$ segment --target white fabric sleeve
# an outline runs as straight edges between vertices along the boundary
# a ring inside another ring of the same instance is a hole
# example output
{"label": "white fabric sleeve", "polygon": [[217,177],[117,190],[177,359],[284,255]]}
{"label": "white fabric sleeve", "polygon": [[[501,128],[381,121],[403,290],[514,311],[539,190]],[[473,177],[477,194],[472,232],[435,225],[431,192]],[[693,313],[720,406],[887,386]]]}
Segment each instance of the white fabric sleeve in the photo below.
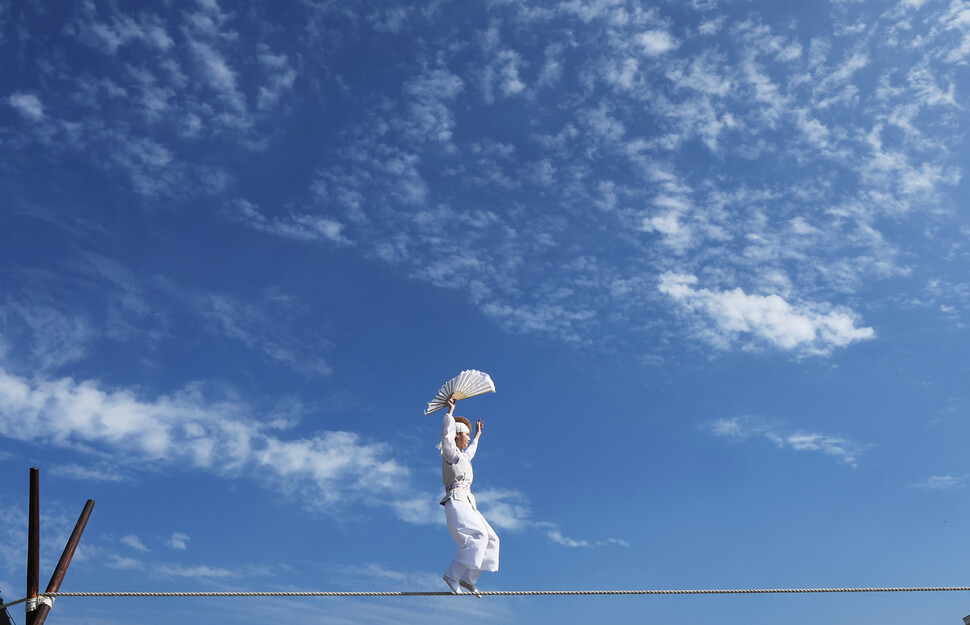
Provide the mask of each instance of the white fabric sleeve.
{"label": "white fabric sleeve", "polygon": [[455,420],[452,416],[446,413],[443,420],[441,430],[441,434],[442,456],[448,464],[454,464],[459,461],[460,453],[455,442],[456,430]]}

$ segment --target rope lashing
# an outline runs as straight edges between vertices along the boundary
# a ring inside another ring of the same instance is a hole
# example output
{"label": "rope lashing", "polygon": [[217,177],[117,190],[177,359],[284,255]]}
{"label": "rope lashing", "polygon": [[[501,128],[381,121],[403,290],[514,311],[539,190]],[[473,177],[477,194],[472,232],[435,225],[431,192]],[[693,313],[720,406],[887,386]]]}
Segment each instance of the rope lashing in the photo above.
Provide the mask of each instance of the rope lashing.
{"label": "rope lashing", "polygon": [[41,594],[34,598],[25,599],[27,612],[32,612],[38,609],[40,605],[46,605],[52,609],[55,597],[50,595]]}
{"label": "rope lashing", "polygon": [[[970,591],[970,587],[936,587],[861,587],[825,588],[734,589],[606,590],[548,590],[526,591],[478,591],[481,596],[589,596],[612,595],[677,595],[774,594],[839,593],[908,592],[941,592]],[[454,596],[451,592],[425,591],[234,591],[217,592],[70,592],[42,593],[43,597],[248,597],[357,597],[428,596]],[[6,608],[27,601],[22,599],[0,606]]]}

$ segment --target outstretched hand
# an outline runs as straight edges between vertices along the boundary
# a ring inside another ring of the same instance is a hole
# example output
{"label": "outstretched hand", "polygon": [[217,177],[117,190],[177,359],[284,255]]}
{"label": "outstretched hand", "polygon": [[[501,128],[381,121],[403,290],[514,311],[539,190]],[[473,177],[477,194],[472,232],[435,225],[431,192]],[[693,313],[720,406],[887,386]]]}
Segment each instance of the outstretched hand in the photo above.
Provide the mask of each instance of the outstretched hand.
{"label": "outstretched hand", "polygon": [[476,422],[476,437],[480,435],[482,432],[484,427],[484,423],[482,419],[478,419]]}

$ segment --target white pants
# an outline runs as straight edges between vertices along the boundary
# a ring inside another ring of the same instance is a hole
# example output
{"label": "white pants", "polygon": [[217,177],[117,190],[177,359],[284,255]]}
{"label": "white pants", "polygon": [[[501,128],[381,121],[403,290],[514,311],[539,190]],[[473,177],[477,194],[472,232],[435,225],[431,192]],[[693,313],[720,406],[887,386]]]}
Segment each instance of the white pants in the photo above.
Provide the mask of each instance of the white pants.
{"label": "white pants", "polygon": [[473,508],[469,502],[451,499],[445,502],[446,519],[450,534],[457,545],[456,553],[451,566],[445,574],[450,578],[463,580],[474,585],[483,571],[495,572],[499,567],[499,538],[480,512]]}

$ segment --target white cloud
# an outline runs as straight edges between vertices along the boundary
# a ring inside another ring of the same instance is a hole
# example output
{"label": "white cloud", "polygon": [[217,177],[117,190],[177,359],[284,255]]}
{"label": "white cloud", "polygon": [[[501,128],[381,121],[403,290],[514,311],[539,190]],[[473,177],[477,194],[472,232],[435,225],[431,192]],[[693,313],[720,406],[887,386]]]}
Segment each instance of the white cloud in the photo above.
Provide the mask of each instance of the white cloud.
{"label": "white cloud", "polygon": [[593,542],[586,540],[578,540],[565,536],[558,525],[551,522],[533,520],[529,509],[527,496],[521,492],[509,489],[497,489],[491,488],[475,494],[480,510],[492,526],[500,530],[519,531],[533,529],[543,532],[551,542],[568,547],[584,547],[614,545],[629,546],[628,541],[612,538]]}
{"label": "white cloud", "polygon": [[[845,29],[840,36],[809,39],[789,25],[769,26],[755,14],[728,17],[710,3],[695,3],[695,27],[661,8],[648,10],[615,0],[575,1],[539,12],[518,3],[489,4],[485,33],[469,34],[456,25],[454,45],[403,60],[390,83],[351,89],[338,57],[328,56],[342,41],[306,49],[304,39],[244,38],[235,28],[249,18],[245,12],[222,12],[216,2],[198,3],[187,12],[167,12],[164,21],[140,11],[134,20],[100,7],[85,19],[95,46],[120,53],[151,52],[116,71],[73,81],[90,83],[90,107],[79,118],[105,120],[129,104],[139,110],[149,130],[74,128],[82,154],[103,154],[108,167],[126,172],[136,190],[151,201],[163,196],[190,197],[207,176],[185,159],[185,139],[203,149],[209,139],[257,150],[289,130],[287,102],[322,96],[321,105],[342,107],[349,116],[316,156],[326,191],[310,193],[314,206],[298,206],[307,189],[294,189],[282,212],[244,201],[225,213],[261,232],[302,242],[352,246],[361,254],[404,266],[406,274],[438,285],[458,274],[460,287],[511,329],[560,333],[569,340],[589,340],[594,320],[629,321],[628,307],[604,304],[596,285],[664,271],[701,275],[700,259],[719,254],[725,285],[744,284],[746,308],[788,319],[789,329],[776,331],[749,319],[750,330],[729,331],[716,323],[710,337],[726,346],[733,338],[762,336],[786,349],[824,350],[827,339],[801,340],[792,329],[797,316],[809,317],[817,336],[836,320],[831,308],[798,301],[820,292],[853,293],[868,278],[898,274],[895,229],[874,216],[935,211],[942,203],[943,187],[960,179],[960,168],[941,136],[952,133],[961,112],[955,105],[958,68],[940,63],[966,24],[954,7],[924,5],[925,31],[918,50]],[[424,251],[452,237],[416,220],[441,205],[495,204],[504,224],[470,229],[461,262],[484,273],[514,258],[487,278],[467,280]],[[532,274],[548,257],[550,239],[584,257],[595,247],[612,250],[580,287],[569,272],[551,273],[547,292],[570,289],[570,296],[543,299]],[[421,37],[434,11],[347,8],[348,29],[372,25]],[[210,324],[285,360],[288,346],[260,342],[233,317],[213,310]],[[692,193],[659,188],[649,171],[659,166],[696,187]],[[790,276],[779,303],[762,281],[763,263]],[[515,96],[495,107],[481,106],[467,87],[486,76],[493,97]],[[511,130],[501,141],[503,155],[479,151],[489,123]],[[689,211],[656,205],[644,213],[643,198],[679,196],[690,203]],[[889,69],[881,59],[888,46],[908,60]],[[691,300],[725,308],[726,292]],[[560,33],[552,44],[535,37],[537,25]],[[229,133],[222,125],[250,122],[254,132]],[[753,206],[743,198],[773,194],[771,206]],[[246,117],[247,97],[257,111],[281,110],[269,115]],[[863,139],[879,126],[882,143],[876,148]],[[545,228],[568,211],[573,226]],[[507,201],[506,190],[513,190],[532,211]],[[873,16],[876,30],[899,11]],[[555,84],[565,89],[562,98],[540,88]],[[571,237],[570,230],[591,226],[588,237]],[[884,237],[860,237],[864,225]],[[858,89],[872,77],[879,90]],[[223,170],[221,188],[236,182]],[[840,210],[828,223],[817,215]],[[625,305],[639,295],[627,290]],[[753,169],[743,159],[761,159]],[[182,134],[174,141],[165,127]]]}
{"label": "white cloud", "polygon": [[939,491],[943,491],[960,490],[964,488],[967,480],[967,476],[959,476],[943,475],[941,476],[931,476],[920,482],[913,484],[913,487],[926,490]]}
{"label": "white cloud", "polygon": [[45,118],[42,104],[40,98],[34,94],[19,92],[15,92],[8,97],[8,103],[19,113],[25,118],[32,121],[39,121]]}
{"label": "white cloud", "polygon": [[409,98],[409,120],[406,132],[412,140],[421,142],[430,140],[446,143],[451,141],[455,124],[453,115],[447,103],[455,98],[463,89],[464,83],[458,76],[442,69],[426,70],[423,74],[408,80],[403,86],[403,91]]}
{"label": "white cloud", "polygon": [[817,90],[821,92],[839,88],[847,82],[856,73],[868,65],[870,61],[868,54],[861,52],[857,52],[844,61],[844,62],[829,73],[825,77],[818,85]]}
{"label": "white cloud", "polygon": [[157,50],[165,51],[174,46],[174,42],[165,29],[164,22],[156,16],[142,14],[138,20],[116,11],[107,21],[99,19],[95,3],[85,3],[84,8],[84,16],[77,23],[69,27],[69,32],[73,32],[85,43],[100,48],[102,52],[115,55],[119,48],[133,42],[141,42]]}
{"label": "white cloud", "polygon": [[907,76],[907,80],[914,91],[919,103],[926,106],[937,106],[944,105],[952,107],[958,107],[955,94],[955,83],[951,81],[944,88],[940,84],[941,80],[931,72],[929,66],[925,65],[911,69]]}
{"label": "white cloud", "polygon": [[709,36],[713,35],[722,30],[725,19],[724,16],[704,21],[699,28],[699,32],[704,35]]}
{"label": "white cloud", "polygon": [[167,545],[171,548],[177,550],[186,550],[190,537],[183,533],[176,532],[170,535],[167,540]]}
{"label": "white cloud", "polygon": [[530,510],[523,502],[527,499],[523,493],[513,490],[493,488],[474,493],[480,508],[490,524],[497,528],[515,531],[525,529],[530,523]]}
{"label": "white cloud", "polygon": [[440,573],[395,570],[379,563],[367,563],[358,565],[332,567],[334,574],[341,579],[346,581],[347,586],[353,588],[383,588],[389,585],[395,589],[411,589],[431,591],[440,591],[442,584]]}
{"label": "white cloud", "polygon": [[836,458],[840,461],[853,467],[857,467],[857,458],[864,451],[864,446],[844,438],[815,432],[797,431],[788,430],[767,420],[755,417],[724,418],[705,424],[706,429],[715,436],[740,440],[751,438],[765,438],[780,448],[796,451],[817,451]]}
{"label": "white cloud", "polygon": [[595,136],[603,140],[612,141],[616,141],[622,138],[626,131],[624,124],[613,115],[608,103],[604,101],[597,108],[581,111],[581,117],[592,131]]}
{"label": "white cloud", "polygon": [[6,436],[27,441],[42,440],[53,446],[103,450],[128,466],[174,465],[226,474],[251,473],[286,491],[300,490],[302,498],[309,506],[327,510],[358,498],[366,492],[396,492],[408,480],[409,471],[390,457],[385,444],[364,442],[353,432],[321,431],[309,438],[283,440],[266,432],[277,426],[252,420],[250,407],[230,400],[208,401],[197,387],[147,401],[126,390],[106,390],[94,381],[77,382],[69,378],[27,380],[0,369],[0,429]]}
{"label": "white cloud", "polygon": [[107,559],[106,564],[108,568],[123,570],[142,570],[146,567],[143,562],[134,558],[123,556],[116,554],[110,554]]}
{"label": "white cloud", "polygon": [[281,318],[288,317],[284,298],[284,305],[267,310],[257,305],[244,302],[225,294],[209,293],[189,297],[195,310],[207,323],[207,329],[211,332],[240,342],[276,362],[284,364],[296,372],[307,377],[326,376],[332,374],[332,369],[319,352],[327,347],[327,342],[294,335],[280,323]]}
{"label": "white cloud", "polygon": [[659,56],[677,48],[679,44],[668,32],[659,30],[652,30],[641,33],[637,38],[637,42],[647,56]]}
{"label": "white cloud", "polygon": [[827,146],[829,141],[830,133],[829,129],[817,119],[810,117],[803,111],[799,114],[797,125],[799,129],[808,142],[818,147],[823,148]]}
{"label": "white cloud", "polygon": [[783,47],[779,50],[776,58],[780,61],[784,62],[793,61],[801,57],[803,51],[802,47],[798,42],[794,42]]}
{"label": "white cloud", "polygon": [[262,214],[254,204],[244,200],[237,200],[234,204],[230,216],[243,222],[257,230],[286,238],[305,241],[318,241],[335,243],[341,245],[348,245],[352,242],[343,234],[344,226],[339,221],[323,215],[303,214],[292,214],[282,219],[277,218],[271,219]]}
{"label": "white cloud", "polygon": [[97,334],[91,323],[81,316],[68,314],[55,307],[54,302],[46,303],[32,303],[4,302],[0,307],[0,329],[6,335],[16,335],[21,328],[26,329],[33,365],[43,371],[54,370],[83,359],[88,353],[92,342],[97,338]]}
{"label": "white cloud", "polygon": [[124,473],[118,470],[118,468],[107,463],[102,463],[96,467],[73,464],[69,465],[55,465],[51,467],[52,473],[57,476],[80,481],[88,481],[121,482],[127,479]]}
{"label": "white cloud", "polygon": [[522,63],[521,58],[516,52],[509,50],[505,50],[500,53],[498,58],[501,63],[500,75],[501,79],[500,88],[503,94],[507,96],[518,94],[525,90],[526,86],[521,80],[519,74],[519,65]]}
{"label": "white cloud", "polygon": [[391,504],[398,518],[410,523],[424,525],[439,524],[443,522],[441,507],[435,493],[418,493],[408,496],[402,495],[395,499]]}
{"label": "white cloud", "polygon": [[210,86],[217,92],[222,95],[227,103],[238,112],[244,112],[246,108],[244,95],[237,88],[237,73],[232,69],[224,56],[216,49],[207,43],[196,41],[190,41],[191,48],[199,61]]}
{"label": "white cloud", "polygon": [[820,234],[821,231],[807,222],[805,218],[801,216],[797,216],[790,221],[792,231],[796,234],[805,236],[810,235]]}
{"label": "white cloud", "polygon": [[556,334],[567,340],[574,342],[581,342],[578,326],[596,316],[596,312],[591,309],[571,310],[562,305],[547,303],[541,303],[534,305],[527,304],[516,306],[487,301],[483,306],[483,311],[488,315],[495,318],[509,328],[515,331],[533,331],[548,332]]}
{"label": "white cloud", "polygon": [[144,552],[148,552],[150,551],[137,536],[133,534],[125,535],[121,540],[121,542],[136,550]]}
{"label": "white cloud", "polygon": [[217,580],[223,580],[241,576],[239,572],[217,567],[211,567],[207,565],[187,566],[172,564],[159,564],[152,566],[152,573],[157,576],[163,578],[188,578],[206,581]]}
{"label": "white cloud", "polygon": [[606,76],[607,81],[618,86],[623,89],[629,89],[633,86],[639,65],[637,60],[633,58],[625,58],[619,66],[611,64],[607,67]]}
{"label": "white cloud", "polygon": [[577,540],[569,538],[563,535],[559,527],[551,523],[537,523],[536,525],[545,532],[547,536],[552,542],[568,547],[590,547],[591,543],[585,540]]}
{"label": "white cloud", "polygon": [[735,87],[728,68],[722,65],[723,61],[712,54],[703,54],[691,60],[689,64],[675,64],[666,70],[666,77],[673,82],[678,89],[691,89],[714,96],[724,97],[729,95]]}
{"label": "white cloud", "polygon": [[720,347],[726,347],[742,336],[751,336],[769,343],[779,348],[809,354],[828,354],[833,348],[845,346],[853,342],[872,338],[876,335],[871,327],[857,327],[857,316],[849,310],[828,310],[818,305],[802,304],[793,306],[778,295],[766,295],[746,294],[740,287],[729,291],[718,291],[694,288],[699,279],[693,275],[668,272],[661,276],[659,290],[673,299],[702,324],[701,334]]}
{"label": "white cloud", "polygon": [[609,19],[617,15],[622,9],[623,0],[567,0],[557,5],[560,11],[577,15],[584,22],[589,22],[599,19]]}
{"label": "white cloud", "polygon": [[554,43],[546,47],[544,62],[537,83],[540,86],[552,86],[560,82],[564,72],[563,57],[565,47],[559,43]]}
{"label": "white cloud", "polygon": [[274,54],[264,48],[259,57],[260,64],[268,75],[268,84],[260,87],[257,100],[257,108],[264,111],[274,108],[285,94],[292,90],[298,75],[296,69],[290,66],[287,54]]}
{"label": "white cloud", "polygon": [[962,39],[959,44],[951,49],[945,57],[947,61],[956,63],[964,61],[970,53],[970,4],[961,0],[955,0],[950,3],[948,11],[941,18],[942,23],[946,25],[947,30],[955,30],[960,32]]}
{"label": "white cloud", "polygon": [[610,538],[592,542],[587,540],[579,540],[568,537],[563,534],[560,527],[552,522],[532,522],[533,527],[542,531],[551,542],[571,548],[615,545],[625,547],[630,547],[630,543],[626,540],[614,538]]}
{"label": "white cloud", "polygon": [[643,219],[642,226],[645,231],[652,232],[657,232],[663,235],[665,244],[671,247],[676,253],[681,254],[687,251],[692,242],[692,227],[684,220],[691,207],[690,202],[681,196],[667,195],[661,195],[653,199],[653,204],[663,212]]}
{"label": "white cloud", "polygon": [[773,127],[780,119],[783,113],[788,107],[789,98],[780,86],[773,81],[763,70],[761,66],[756,62],[752,54],[744,63],[742,67],[742,76],[746,83],[754,89],[754,98],[767,106],[760,111],[768,127]]}

